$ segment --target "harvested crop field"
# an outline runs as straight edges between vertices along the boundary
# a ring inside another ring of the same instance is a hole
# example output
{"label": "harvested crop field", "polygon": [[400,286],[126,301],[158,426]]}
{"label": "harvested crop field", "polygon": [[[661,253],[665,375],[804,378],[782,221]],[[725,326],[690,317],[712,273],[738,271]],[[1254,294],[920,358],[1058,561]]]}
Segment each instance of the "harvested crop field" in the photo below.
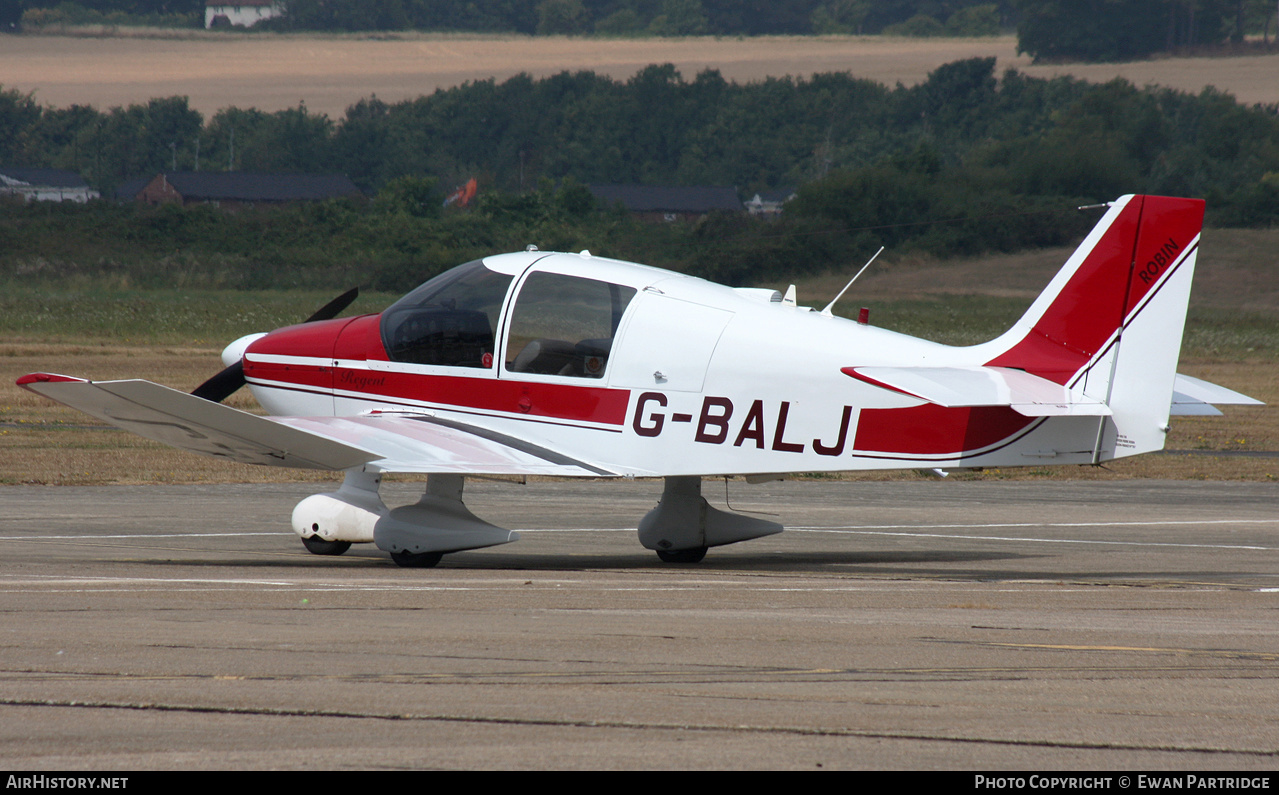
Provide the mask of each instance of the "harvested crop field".
{"label": "harvested crop field", "polygon": [[386,102],[408,99],[473,80],[505,79],[522,71],[539,78],[566,70],[591,70],[624,80],[651,63],[674,63],[687,78],[712,67],[734,82],[758,81],[768,77],[843,70],[890,85],[919,83],[937,66],[962,58],[996,56],[999,70],[1015,67],[1037,77],[1071,73],[1098,82],[1122,76],[1139,85],[1155,83],[1193,92],[1211,84],[1247,102],[1279,103],[1279,54],[1228,58],[1174,58],[1125,64],[1030,66],[1028,57],[1017,55],[1015,38],[919,39],[876,36],[638,39],[410,34],[344,36],[188,33],[144,36],[36,35],[0,36],[0,85],[33,93],[41,103],[59,107],[82,103],[102,108],[142,102],[154,97],[184,95],[206,116],[231,105],[273,111],[305,104],[309,109],[338,119],[355,100],[375,94]]}

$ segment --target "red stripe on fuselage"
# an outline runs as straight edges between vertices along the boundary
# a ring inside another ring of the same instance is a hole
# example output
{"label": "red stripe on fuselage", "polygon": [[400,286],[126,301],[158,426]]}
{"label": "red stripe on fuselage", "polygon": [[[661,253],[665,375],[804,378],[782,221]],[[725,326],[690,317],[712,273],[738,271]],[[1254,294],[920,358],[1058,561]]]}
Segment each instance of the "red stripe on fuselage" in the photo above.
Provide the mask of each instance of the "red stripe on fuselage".
{"label": "red stripe on fuselage", "polygon": [[914,455],[943,455],[955,457],[991,446],[1029,427],[1035,421],[1005,406],[943,407],[932,403],[914,407],[885,409],[863,409],[860,413],[854,447],[856,452],[878,452]]}
{"label": "red stripe on fuselage", "polygon": [[467,409],[563,420],[618,425],[624,424],[630,397],[629,390],[516,381],[512,380],[379,371],[344,367],[326,368],[294,364],[271,369],[257,368],[250,375],[246,366],[246,376],[256,383],[271,381],[325,394],[336,393],[344,397],[398,403],[422,403]]}
{"label": "red stripe on fuselage", "polygon": [[625,421],[630,395],[629,390],[520,381],[479,377],[449,376],[337,368],[334,388],[345,394],[357,393],[370,399],[407,400],[465,408],[525,415],[536,417],[620,425]]}

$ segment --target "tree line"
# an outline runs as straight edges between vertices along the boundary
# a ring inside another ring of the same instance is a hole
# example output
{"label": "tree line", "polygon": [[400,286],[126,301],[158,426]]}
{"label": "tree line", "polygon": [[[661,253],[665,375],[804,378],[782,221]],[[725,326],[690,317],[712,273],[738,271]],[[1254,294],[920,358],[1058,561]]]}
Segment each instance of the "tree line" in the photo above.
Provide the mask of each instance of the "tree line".
{"label": "tree line", "polygon": [[[242,263],[244,286],[268,272],[309,280],[359,264],[387,287],[405,287],[425,271],[504,248],[589,248],[739,284],[772,275],[825,270],[883,245],[942,257],[1061,244],[1092,222],[1072,209],[1132,192],[1205,197],[1212,225],[1269,226],[1279,221],[1279,109],[1244,105],[1213,89],[1194,95],[1114,81],[1099,85],[1069,78],[1035,79],[1012,70],[996,76],[994,59],[972,59],[942,66],[916,87],[891,87],[839,73],[738,84],[707,70],[688,80],[670,65],[648,67],[625,82],[587,72],[475,82],[396,104],[364,98],[337,121],[300,107],[275,113],[229,107],[206,120],[180,96],[100,112],[91,107],[49,108],[16,91],[0,89],[0,164],[70,168],[106,191],[126,179],[172,169],[345,172],[374,198],[370,201],[244,212],[233,218],[208,208],[3,208],[0,213],[8,243],[0,258],[12,270],[65,244],[67,261],[126,262],[125,249],[141,263],[178,249],[216,273],[228,262]],[[764,224],[742,214],[714,215],[692,223],[646,226],[592,200],[586,183],[711,184],[736,186],[744,199],[758,190],[790,185],[799,192],[779,221]],[[443,211],[443,194],[474,175],[481,185],[478,208]]]}
{"label": "tree line", "polygon": [[101,111],[89,106],[45,107],[28,94],[0,86],[0,164],[56,167],[77,171],[101,191],[163,171],[343,172],[370,194],[398,176],[426,176],[450,187],[477,176],[483,189],[520,193],[541,178],[582,182],[736,186],[744,197],[764,188],[811,186],[839,172],[852,173],[912,158],[929,160],[928,173],[968,173],[1021,195],[1062,195],[1105,198],[1127,191],[1212,196],[1219,212],[1229,206],[1258,224],[1268,217],[1258,193],[1279,171],[1279,107],[1239,105],[1230,95],[1209,89],[1197,95],[1115,81],[1099,85],[1071,78],[1035,79],[1011,70],[997,77],[994,58],[963,60],[937,68],[921,85],[889,87],[841,72],[736,84],[709,69],[687,79],[672,64],[648,66],[626,81],[588,72],[477,81],[392,104],[370,96],[355,103],[337,121],[300,107],[274,112],[228,107],[206,119],[180,96]]}
{"label": "tree line", "polygon": [[[260,31],[315,31],[419,30],[550,35],[649,36],[729,35],[890,34],[914,36],[984,36],[1016,28],[1019,50],[1039,60],[1119,60],[1141,58],[1156,52],[1243,42],[1246,35],[1261,35],[1268,44],[1274,22],[1278,41],[1277,0],[940,0],[282,0],[286,15],[258,25]],[[0,7],[0,30],[14,29],[21,23],[36,27],[64,24],[138,24],[189,27],[203,25],[203,0],[9,0]]]}
{"label": "tree line", "polygon": [[418,0],[380,0],[376,4],[342,0],[291,0],[288,20],[277,25],[311,29],[404,29],[515,32],[528,34],[611,35],[760,35],[828,33],[922,33],[926,35],[992,35],[1008,23],[1013,4],[1007,0],[817,0],[539,0],[535,2],[492,0],[477,2],[422,2]]}
{"label": "tree line", "polygon": [[1279,40],[1279,25],[1275,25],[1277,5],[1273,0],[1087,0],[1017,0],[1019,52],[1029,53],[1037,60],[1075,60],[1106,61],[1139,59],[1157,53],[1226,43],[1241,44],[1247,35],[1261,34],[1268,45],[1273,27]]}
{"label": "tree line", "polygon": [[[266,24],[262,29],[343,31],[408,30],[538,34],[603,35],[801,35],[815,33],[905,33],[909,35],[991,35],[1012,24],[1013,0],[774,0],[283,0],[286,16]],[[166,19],[175,24],[203,24],[204,0],[9,0],[9,9],[0,13],[31,25],[113,23],[155,24]]]}

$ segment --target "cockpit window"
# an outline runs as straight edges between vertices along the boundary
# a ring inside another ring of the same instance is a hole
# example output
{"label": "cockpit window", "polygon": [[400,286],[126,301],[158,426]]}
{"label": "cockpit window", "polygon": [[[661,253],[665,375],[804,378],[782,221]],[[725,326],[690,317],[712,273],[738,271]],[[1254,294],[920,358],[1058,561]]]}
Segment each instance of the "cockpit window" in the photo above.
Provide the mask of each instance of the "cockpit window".
{"label": "cockpit window", "polygon": [[487,268],[480,259],[440,274],[409,293],[383,312],[381,323],[382,340],[391,361],[421,364],[479,368],[492,368],[494,352],[494,330],[497,326],[503,302],[513,277]]}
{"label": "cockpit window", "polygon": [[619,324],[627,306],[636,293],[634,288],[596,280],[545,272],[535,272],[525,280],[515,304],[510,323],[510,331],[506,352],[506,368],[512,372],[533,373],[590,378],[602,378]]}

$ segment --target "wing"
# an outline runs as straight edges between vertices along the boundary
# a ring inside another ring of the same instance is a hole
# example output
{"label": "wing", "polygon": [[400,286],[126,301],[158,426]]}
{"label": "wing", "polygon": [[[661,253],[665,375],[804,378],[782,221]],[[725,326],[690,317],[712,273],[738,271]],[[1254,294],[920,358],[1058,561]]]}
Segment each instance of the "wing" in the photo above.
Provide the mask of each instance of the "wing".
{"label": "wing", "polygon": [[1109,416],[1112,412],[1103,402],[1046,379],[1017,369],[985,366],[959,367],[888,367],[868,366],[841,368],[845,374],[871,384],[912,396],[943,407],[1008,406],[1024,416],[1034,417],[1053,416]]}
{"label": "wing", "polygon": [[441,472],[465,474],[492,474],[588,477],[614,477],[622,473],[583,460],[545,446],[474,424],[438,417],[428,412],[405,414],[386,414],[352,417],[282,417],[271,419],[296,431],[374,451],[380,456],[371,464],[384,472]]}
{"label": "wing", "polygon": [[144,380],[94,381],[45,373],[22,376],[18,385],[144,437],[193,452],[251,464],[329,470],[340,470],[363,465],[382,471],[401,472],[599,477],[621,474],[552,449],[474,425],[436,417],[428,413],[350,417],[261,417]]}

